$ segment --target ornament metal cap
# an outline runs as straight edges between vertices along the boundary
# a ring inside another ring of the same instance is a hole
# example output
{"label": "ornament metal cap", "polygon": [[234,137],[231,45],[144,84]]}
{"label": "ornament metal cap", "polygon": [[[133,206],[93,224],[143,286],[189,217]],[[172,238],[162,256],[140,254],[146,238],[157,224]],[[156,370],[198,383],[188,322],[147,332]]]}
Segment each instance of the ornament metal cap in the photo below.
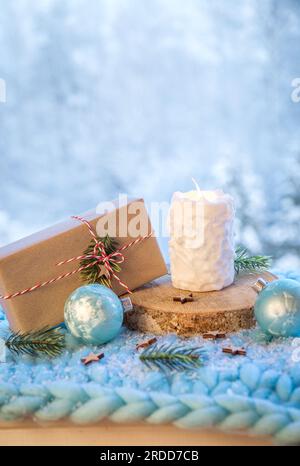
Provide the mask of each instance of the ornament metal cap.
{"label": "ornament metal cap", "polygon": [[125,312],[127,312],[133,310],[133,305],[131,299],[128,297],[124,297],[126,298],[121,298],[120,300],[123,306],[124,313]]}
{"label": "ornament metal cap", "polygon": [[268,284],[268,282],[261,277],[254,283],[255,284],[251,287],[258,293],[261,292]]}

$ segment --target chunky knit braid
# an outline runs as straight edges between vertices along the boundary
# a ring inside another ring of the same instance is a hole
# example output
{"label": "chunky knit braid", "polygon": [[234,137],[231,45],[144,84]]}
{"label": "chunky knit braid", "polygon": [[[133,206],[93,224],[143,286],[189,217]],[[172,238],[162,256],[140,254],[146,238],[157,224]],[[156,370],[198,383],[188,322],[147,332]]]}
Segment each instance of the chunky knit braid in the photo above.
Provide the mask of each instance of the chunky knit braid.
{"label": "chunky knit braid", "polygon": [[[144,421],[155,424],[163,424],[170,423],[183,428],[210,427],[214,426],[226,430],[246,430],[250,433],[273,436],[276,443],[300,443],[300,371],[296,366],[289,374],[269,369],[264,371],[251,363],[245,363],[238,369],[222,373],[210,368],[204,368],[199,371],[199,381],[193,393],[174,395],[157,391],[144,391],[126,387],[108,388],[92,381],[87,383],[77,383],[62,381],[49,384],[25,384],[18,387],[11,383],[0,382],[0,419],[9,421],[31,417],[40,421],[56,421],[66,418],[78,424],[96,423],[104,419],[109,419],[115,423]],[[156,374],[156,377],[164,378],[164,374]]]}

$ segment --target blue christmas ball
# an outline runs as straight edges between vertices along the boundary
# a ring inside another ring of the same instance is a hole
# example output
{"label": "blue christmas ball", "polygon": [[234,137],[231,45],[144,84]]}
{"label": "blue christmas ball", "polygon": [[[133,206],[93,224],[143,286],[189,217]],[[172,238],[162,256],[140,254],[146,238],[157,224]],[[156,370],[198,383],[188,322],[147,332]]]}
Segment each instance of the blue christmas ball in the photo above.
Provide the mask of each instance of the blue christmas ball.
{"label": "blue christmas ball", "polygon": [[123,307],[121,302],[117,295],[109,288],[98,284],[92,284],[80,287],[70,294],[65,304],[64,311],[65,323],[72,335],[86,343],[98,345],[106,343],[115,337],[120,331],[123,321]]}
{"label": "blue christmas ball", "polygon": [[274,336],[295,337],[300,337],[300,283],[295,280],[289,279],[280,279],[267,284],[260,292],[257,298],[255,306],[255,316],[261,328],[267,333]]}

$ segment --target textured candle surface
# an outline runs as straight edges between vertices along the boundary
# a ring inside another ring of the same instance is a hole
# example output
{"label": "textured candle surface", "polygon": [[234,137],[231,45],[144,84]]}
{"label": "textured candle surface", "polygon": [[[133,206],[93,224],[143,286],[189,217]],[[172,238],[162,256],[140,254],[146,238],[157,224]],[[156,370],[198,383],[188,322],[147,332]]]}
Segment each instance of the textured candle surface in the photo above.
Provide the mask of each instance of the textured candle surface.
{"label": "textured candle surface", "polygon": [[170,212],[170,240],[169,244],[172,280],[173,287],[193,291],[208,291],[219,290],[233,283],[234,277],[234,249],[233,232],[234,210],[232,197],[220,191],[193,191],[186,193],[175,192],[173,196]]}

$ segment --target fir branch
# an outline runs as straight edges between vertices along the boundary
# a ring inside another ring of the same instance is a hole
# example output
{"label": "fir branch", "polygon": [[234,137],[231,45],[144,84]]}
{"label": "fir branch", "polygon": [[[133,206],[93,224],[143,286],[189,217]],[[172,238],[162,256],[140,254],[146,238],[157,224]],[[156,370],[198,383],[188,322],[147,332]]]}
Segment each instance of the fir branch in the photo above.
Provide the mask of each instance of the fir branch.
{"label": "fir branch", "polygon": [[56,357],[63,351],[65,344],[65,339],[64,335],[59,328],[52,328],[46,327],[36,331],[23,333],[19,332],[11,334],[6,341],[5,344],[9,350],[17,355],[26,354],[32,356],[41,356]]}
{"label": "fir branch", "polygon": [[[100,270],[98,266],[102,263],[97,263],[81,271],[81,275],[82,279],[85,283],[90,284],[98,283],[106,286],[111,288],[111,282],[110,278],[105,275],[99,275]],[[117,242],[112,238],[108,235],[103,238],[97,237],[97,239],[103,243],[105,250],[106,254],[110,254],[116,251],[117,247]],[[95,241],[91,240],[90,244],[84,252],[84,255],[91,255],[94,253]],[[80,261],[80,266],[84,267],[91,263],[92,263],[96,260],[92,258],[85,258]],[[121,272],[121,267],[117,264],[113,262],[109,261],[110,266],[115,273]]]}
{"label": "fir branch", "polygon": [[200,356],[204,349],[201,348],[178,346],[174,344],[163,344],[157,343],[154,345],[150,346],[143,351],[140,356],[140,360],[146,364],[149,368],[156,367],[160,369],[164,369],[166,368],[176,370],[180,370],[198,368],[201,364]]}
{"label": "fir branch", "polygon": [[242,271],[257,272],[266,270],[270,267],[271,263],[271,256],[252,255],[254,256],[249,255],[248,250],[240,246],[236,250],[236,256],[234,261],[234,265],[236,274]]}

